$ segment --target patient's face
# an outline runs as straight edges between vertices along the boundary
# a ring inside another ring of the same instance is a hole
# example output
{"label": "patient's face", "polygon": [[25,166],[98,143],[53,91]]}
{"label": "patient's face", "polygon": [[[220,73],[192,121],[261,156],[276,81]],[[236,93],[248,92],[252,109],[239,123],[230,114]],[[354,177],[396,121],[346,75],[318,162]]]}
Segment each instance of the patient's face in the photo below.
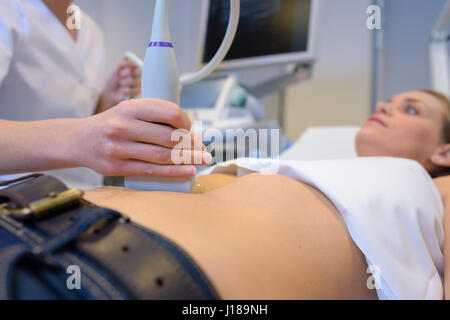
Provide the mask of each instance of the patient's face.
{"label": "patient's face", "polygon": [[430,169],[429,159],[436,148],[443,143],[442,134],[441,135],[445,115],[443,107],[439,100],[425,92],[417,91],[413,91],[400,94],[388,101],[378,103],[374,115],[368,119],[359,132],[356,138],[356,147],[357,151],[360,156],[385,156],[407,158],[415,160],[421,163],[426,169]]}

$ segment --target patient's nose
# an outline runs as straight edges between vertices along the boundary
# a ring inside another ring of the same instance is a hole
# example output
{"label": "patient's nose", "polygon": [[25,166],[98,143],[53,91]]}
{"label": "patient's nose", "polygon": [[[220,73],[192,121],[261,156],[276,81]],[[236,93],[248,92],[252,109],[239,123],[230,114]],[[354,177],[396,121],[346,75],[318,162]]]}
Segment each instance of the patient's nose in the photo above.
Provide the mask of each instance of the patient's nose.
{"label": "patient's nose", "polygon": [[387,115],[391,115],[392,113],[393,106],[391,102],[379,102],[378,104],[377,102],[375,113],[381,113]]}

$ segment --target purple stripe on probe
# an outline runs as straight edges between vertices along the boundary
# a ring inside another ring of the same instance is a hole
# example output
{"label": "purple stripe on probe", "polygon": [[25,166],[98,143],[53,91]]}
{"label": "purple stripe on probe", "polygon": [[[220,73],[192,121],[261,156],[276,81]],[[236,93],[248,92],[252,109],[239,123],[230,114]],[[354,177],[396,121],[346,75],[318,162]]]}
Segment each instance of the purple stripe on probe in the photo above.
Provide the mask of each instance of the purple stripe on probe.
{"label": "purple stripe on probe", "polygon": [[153,42],[154,41],[150,42],[149,47],[166,47],[173,48],[173,44],[169,42],[159,42],[157,41]]}

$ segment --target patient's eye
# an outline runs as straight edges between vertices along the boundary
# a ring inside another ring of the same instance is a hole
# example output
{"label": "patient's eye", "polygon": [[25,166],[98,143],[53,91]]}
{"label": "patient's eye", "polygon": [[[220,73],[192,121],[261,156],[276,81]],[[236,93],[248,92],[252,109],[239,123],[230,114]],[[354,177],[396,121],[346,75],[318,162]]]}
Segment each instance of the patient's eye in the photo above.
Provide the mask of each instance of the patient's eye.
{"label": "patient's eye", "polygon": [[417,109],[416,107],[409,105],[407,105],[405,110],[406,112],[407,113],[413,115],[419,115],[418,107]]}

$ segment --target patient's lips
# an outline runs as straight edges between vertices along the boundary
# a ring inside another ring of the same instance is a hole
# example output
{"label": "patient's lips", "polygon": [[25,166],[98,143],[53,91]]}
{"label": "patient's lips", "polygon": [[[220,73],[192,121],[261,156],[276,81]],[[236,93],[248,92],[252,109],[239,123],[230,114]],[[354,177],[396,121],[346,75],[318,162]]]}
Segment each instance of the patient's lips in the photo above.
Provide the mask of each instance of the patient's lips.
{"label": "patient's lips", "polygon": [[386,125],[384,121],[379,117],[375,115],[372,115],[372,116],[368,118],[367,122],[376,122],[380,124],[385,127],[386,127]]}

